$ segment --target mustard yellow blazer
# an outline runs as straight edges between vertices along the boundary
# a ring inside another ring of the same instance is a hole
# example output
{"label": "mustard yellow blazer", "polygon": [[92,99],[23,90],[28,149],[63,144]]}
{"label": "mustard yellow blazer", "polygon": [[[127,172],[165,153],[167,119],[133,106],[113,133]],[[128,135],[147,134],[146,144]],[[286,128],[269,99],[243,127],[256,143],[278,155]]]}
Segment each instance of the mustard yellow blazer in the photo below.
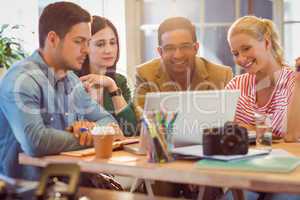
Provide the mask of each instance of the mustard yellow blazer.
{"label": "mustard yellow blazer", "polygon": [[[146,93],[151,92],[178,91],[181,90],[179,85],[175,83],[170,78],[168,74],[165,70],[162,62],[160,58],[157,58],[142,64],[137,67],[134,101],[136,109],[141,112],[144,106],[145,98]],[[233,77],[232,70],[230,67],[217,64],[211,62],[205,59],[200,57],[195,57],[195,64],[196,62],[194,74],[192,78],[190,86],[188,90],[206,90],[223,89],[226,85]],[[136,114],[140,117],[140,112]]]}

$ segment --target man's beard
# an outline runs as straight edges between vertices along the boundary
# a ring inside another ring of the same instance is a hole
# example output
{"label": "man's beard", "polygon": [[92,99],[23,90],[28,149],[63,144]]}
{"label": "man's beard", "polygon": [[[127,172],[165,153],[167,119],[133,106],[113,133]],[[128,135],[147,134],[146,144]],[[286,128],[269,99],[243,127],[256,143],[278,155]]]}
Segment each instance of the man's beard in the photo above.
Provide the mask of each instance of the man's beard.
{"label": "man's beard", "polygon": [[59,69],[67,71],[70,70],[75,70],[74,66],[71,65],[65,58],[60,55],[58,60],[57,64],[59,68]]}

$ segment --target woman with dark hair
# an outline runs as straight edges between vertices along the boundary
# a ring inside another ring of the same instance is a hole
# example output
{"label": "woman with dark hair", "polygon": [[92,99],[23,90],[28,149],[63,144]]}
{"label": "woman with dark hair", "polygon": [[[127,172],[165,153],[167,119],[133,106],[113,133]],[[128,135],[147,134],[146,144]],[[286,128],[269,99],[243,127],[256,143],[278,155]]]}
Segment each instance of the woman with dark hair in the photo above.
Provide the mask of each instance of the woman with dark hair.
{"label": "woman with dark hair", "polygon": [[119,59],[119,40],[117,31],[114,25],[106,18],[98,16],[93,16],[91,27],[92,35],[89,46],[89,54],[85,61],[81,70],[79,73],[80,78],[87,91],[96,102],[114,115],[123,131],[125,136],[131,136],[135,134],[136,121],[135,114],[131,100],[131,93],[129,87],[128,87],[126,78],[122,75],[116,72],[116,64]]}

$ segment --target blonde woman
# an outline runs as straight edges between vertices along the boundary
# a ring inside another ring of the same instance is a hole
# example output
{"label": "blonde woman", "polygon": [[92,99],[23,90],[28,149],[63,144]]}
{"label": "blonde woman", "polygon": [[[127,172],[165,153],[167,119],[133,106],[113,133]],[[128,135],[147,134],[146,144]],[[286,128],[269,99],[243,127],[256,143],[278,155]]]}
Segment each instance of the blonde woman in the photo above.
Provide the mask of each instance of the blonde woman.
{"label": "blonde woman", "polygon": [[244,69],[247,73],[234,77],[225,88],[230,89],[237,89],[241,90],[241,96],[239,100],[235,120],[240,123],[249,126],[254,126],[254,113],[258,111],[262,113],[271,114],[272,118],[273,135],[289,138],[291,141],[291,135],[287,135],[287,130],[286,115],[288,110],[292,110],[291,103],[295,97],[292,95],[295,87],[295,76],[298,72],[295,72],[284,64],[283,52],[275,26],[271,20],[259,18],[252,16],[246,16],[239,19],[233,23],[228,32],[228,40],[235,63]]}
{"label": "blonde woman", "polygon": [[[239,89],[241,92],[241,96],[238,102],[235,120],[240,123],[248,127],[254,126],[254,113],[259,112],[272,115],[272,131],[273,135],[283,137],[289,141],[294,141],[298,138],[297,133],[299,129],[299,123],[297,124],[300,114],[298,106],[299,93],[294,92],[300,83],[300,73],[294,71],[284,64],[283,51],[279,42],[279,38],[275,26],[271,20],[259,18],[254,16],[244,16],[233,23],[228,32],[228,42],[236,64],[243,68],[247,72],[233,78],[226,86],[227,89]],[[260,199],[298,199],[298,196],[279,194],[262,194]],[[246,193],[252,199],[256,199],[260,195],[257,193]]]}

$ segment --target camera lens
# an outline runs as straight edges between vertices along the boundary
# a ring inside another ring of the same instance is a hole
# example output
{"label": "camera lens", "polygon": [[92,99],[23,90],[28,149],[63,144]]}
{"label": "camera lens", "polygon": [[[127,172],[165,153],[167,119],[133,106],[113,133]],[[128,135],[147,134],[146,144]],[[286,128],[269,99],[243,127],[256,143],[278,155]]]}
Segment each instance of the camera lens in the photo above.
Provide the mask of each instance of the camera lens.
{"label": "camera lens", "polygon": [[221,140],[220,142],[221,144],[221,148],[224,155],[229,155],[238,154],[239,150],[239,143],[241,142],[241,138],[239,136],[233,135],[224,135]]}

